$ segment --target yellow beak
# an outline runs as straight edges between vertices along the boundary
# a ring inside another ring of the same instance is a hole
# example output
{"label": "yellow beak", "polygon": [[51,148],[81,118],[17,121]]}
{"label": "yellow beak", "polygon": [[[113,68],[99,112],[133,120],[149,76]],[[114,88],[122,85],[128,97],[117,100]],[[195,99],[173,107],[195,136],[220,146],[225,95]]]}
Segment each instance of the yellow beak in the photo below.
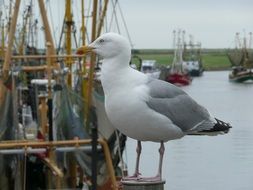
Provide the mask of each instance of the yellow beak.
{"label": "yellow beak", "polygon": [[76,52],[76,54],[77,54],[81,55],[86,54],[90,52],[92,52],[93,49],[95,49],[89,46],[81,46],[83,47],[79,47]]}

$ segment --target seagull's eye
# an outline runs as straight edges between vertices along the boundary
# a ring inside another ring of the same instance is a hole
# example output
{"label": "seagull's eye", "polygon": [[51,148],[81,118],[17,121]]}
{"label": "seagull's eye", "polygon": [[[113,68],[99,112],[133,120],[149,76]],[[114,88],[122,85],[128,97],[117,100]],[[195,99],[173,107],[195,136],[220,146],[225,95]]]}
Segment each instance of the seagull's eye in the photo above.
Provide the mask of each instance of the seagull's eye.
{"label": "seagull's eye", "polygon": [[104,42],[104,39],[100,39],[99,42],[102,43]]}

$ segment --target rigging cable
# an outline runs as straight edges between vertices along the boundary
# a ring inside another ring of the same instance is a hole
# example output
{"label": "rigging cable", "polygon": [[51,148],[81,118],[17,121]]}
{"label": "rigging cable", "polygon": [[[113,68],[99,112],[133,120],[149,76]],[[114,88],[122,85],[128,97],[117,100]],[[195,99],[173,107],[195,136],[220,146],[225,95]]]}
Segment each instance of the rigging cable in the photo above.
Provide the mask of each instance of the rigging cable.
{"label": "rigging cable", "polygon": [[49,12],[51,19],[51,23],[53,31],[53,35],[55,46],[57,44],[56,37],[56,28],[54,26],[53,18],[51,6],[50,2],[49,1],[51,0],[48,0],[46,1],[47,9]]}
{"label": "rigging cable", "polygon": [[115,19],[117,30],[119,33],[120,34],[121,33],[120,30],[118,21],[116,11],[116,6],[118,2],[118,0],[116,0],[114,4],[114,1],[112,1],[113,9],[110,23],[109,27],[109,31],[111,31],[112,27],[112,24],[114,19],[115,17]]}
{"label": "rigging cable", "polygon": [[63,20],[62,29],[60,35],[60,37],[57,50],[57,56],[60,52],[61,48],[61,44],[64,31],[65,20]]}
{"label": "rigging cable", "polygon": [[[91,0],[89,1],[88,10],[88,15],[91,11]],[[87,35],[87,41],[89,44],[91,42],[91,38],[90,40],[89,35]],[[86,19],[86,22],[85,22],[88,27],[88,22],[89,24],[88,20],[89,21],[88,17],[89,19],[89,15]],[[85,26],[86,34],[87,34],[87,29]]]}
{"label": "rigging cable", "polygon": [[[80,37],[78,38],[77,35],[77,31],[76,33],[77,29],[75,28],[79,28],[79,27],[78,23],[82,23],[81,22],[79,18],[82,18],[82,15],[80,15],[80,6],[77,5],[77,3],[75,3],[73,4],[74,10],[78,10],[74,12],[76,13],[75,15],[73,14],[73,18],[74,16],[73,20],[75,20],[78,22],[74,22],[74,27],[73,25],[74,31],[74,39],[76,47],[82,46],[81,45],[80,41],[81,43]],[[81,37],[82,35],[80,34]],[[71,11],[73,12],[73,10]],[[76,39],[80,39],[78,40]]]}
{"label": "rigging cable", "polygon": [[129,33],[125,19],[121,8],[119,2],[118,4],[119,10],[122,18],[123,24],[125,28],[129,42],[130,42],[131,48],[133,48],[133,44]]}

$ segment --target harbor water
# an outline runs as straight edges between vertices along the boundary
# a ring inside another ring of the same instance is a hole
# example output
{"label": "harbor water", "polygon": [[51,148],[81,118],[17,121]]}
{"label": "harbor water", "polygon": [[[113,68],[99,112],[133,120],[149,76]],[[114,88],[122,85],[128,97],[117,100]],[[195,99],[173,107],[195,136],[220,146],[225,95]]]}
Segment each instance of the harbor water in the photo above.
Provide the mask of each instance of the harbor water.
{"label": "harbor water", "polygon": [[[166,181],[165,188],[167,190],[253,190],[253,83],[243,84],[232,83],[228,81],[228,71],[216,71],[214,72],[205,72],[203,76],[198,78],[194,78],[192,84],[182,88],[199,103],[207,108],[212,115],[222,120],[229,122],[233,127],[231,131],[226,135],[212,136],[186,136],[181,139],[167,142],[166,147],[163,166],[163,177]],[[141,158],[140,170],[143,176],[151,176],[157,174],[158,160],[158,153],[159,143],[144,142]],[[126,158],[128,169],[130,176],[134,171],[136,154],[135,150],[136,146],[136,141],[128,137],[126,153]]]}

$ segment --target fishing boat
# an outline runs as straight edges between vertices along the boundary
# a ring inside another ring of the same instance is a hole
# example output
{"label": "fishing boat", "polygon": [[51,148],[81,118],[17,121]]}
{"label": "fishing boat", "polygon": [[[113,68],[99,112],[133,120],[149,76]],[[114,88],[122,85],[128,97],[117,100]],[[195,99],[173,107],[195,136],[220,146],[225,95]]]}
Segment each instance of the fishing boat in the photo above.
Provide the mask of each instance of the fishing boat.
{"label": "fishing boat", "polygon": [[241,40],[239,33],[236,33],[235,40],[235,48],[232,50],[228,51],[228,57],[232,66],[231,68],[231,72],[229,74],[229,80],[232,82],[244,83],[245,82],[252,82],[253,80],[253,52],[251,48],[252,38],[252,33],[249,33],[249,38],[247,39],[245,34]]}
{"label": "fishing boat", "polygon": [[[78,189],[86,187],[98,190],[119,189],[117,182],[126,172],[122,155],[125,148],[126,136],[118,132],[110,123],[105,113],[103,91],[99,79],[95,78],[95,65],[98,59],[94,54],[83,56],[72,54],[73,50],[72,36],[75,27],[72,16],[73,12],[70,0],[66,0],[65,13],[62,30],[62,34],[65,38],[64,42],[58,44],[61,51],[56,51],[45,5],[43,0],[38,0],[38,5],[40,12],[45,38],[44,51],[37,53],[35,40],[28,40],[31,35],[26,35],[31,31],[35,31],[30,27],[35,27],[30,16],[32,15],[34,1],[31,0],[29,5],[24,12],[23,23],[20,35],[17,35],[18,18],[21,7],[21,0],[16,0],[14,5],[10,6],[11,14],[11,20],[8,32],[8,43],[4,52],[1,70],[0,87],[0,175],[0,190],[13,189],[17,190],[34,189]],[[92,4],[91,16],[87,16],[92,22],[90,40],[95,40],[101,33],[109,1],[100,1],[94,0]],[[86,44],[88,26],[82,25],[81,30],[83,39],[82,46]],[[84,9],[84,1],[80,1],[82,12],[82,24],[85,20]],[[118,6],[114,3],[114,8]],[[64,48],[60,47],[64,43]]]}
{"label": "fishing boat", "polygon": [[137,55],[133,55],[130,62],[130,67],[139,71],[149,76],[157,79],[160,78],[161,71],[159,67],[158,69],[158,65],[156,60],[144,60]]}
{"label": "fishing boat", "polygon": [[158,68],[157,65],[156,60],[142,60],[141,67],[140,66],[140,71],[147,75],[148,75],[154,78],[159,78],[161,72]]}
{"label": "fishing boat", "polygon": [[195,43],[191,34],[190,37],[189,43],[184,43],[183,56],[183,68],[188,71],[189,75],[193,77],[202,76],[204,69],[202,61],[201,52],[201,43],[199,42]]}
{"label": "fishing boat", "polygon": [[176,36],[176,31],[172,32],[174,33],[174,45],[175,49],[174,52],[174,56],[172,64],[170,68],[169,73],[165,80],[168,82],[169,82],[178,86],[183,86],[191,84],[192,80],[192,79],[187,70],[184,69],[183,64],[183,43],[181,40],[181,36],[182,34],[182,39],[184,39],[184,31],[179,30]]}

